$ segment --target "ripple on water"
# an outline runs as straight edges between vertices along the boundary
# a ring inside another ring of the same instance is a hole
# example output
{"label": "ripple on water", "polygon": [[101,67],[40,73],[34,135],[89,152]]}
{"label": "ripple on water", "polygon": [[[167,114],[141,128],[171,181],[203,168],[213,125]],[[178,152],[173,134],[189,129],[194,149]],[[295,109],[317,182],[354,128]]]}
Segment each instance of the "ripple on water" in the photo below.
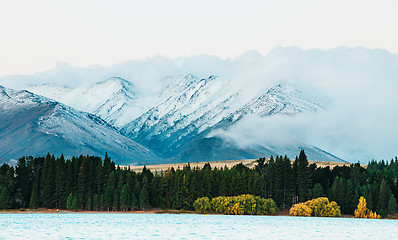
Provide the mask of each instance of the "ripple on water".
{"label": "ripple on water", "polygon": [[60,239],[146,239],[171,239],[260,239],[264,238],[269,239],[376,239],[395,239],[398,234],[397,221],[385,220],[326,218],[306,218],[278,216],[274,217],[266,216],[233,216],[211,215],[171,215],[165,214],[161,215],[149,214],[0,214],[0,239],[20,239],[24,238],[41,239],[55,238]]}

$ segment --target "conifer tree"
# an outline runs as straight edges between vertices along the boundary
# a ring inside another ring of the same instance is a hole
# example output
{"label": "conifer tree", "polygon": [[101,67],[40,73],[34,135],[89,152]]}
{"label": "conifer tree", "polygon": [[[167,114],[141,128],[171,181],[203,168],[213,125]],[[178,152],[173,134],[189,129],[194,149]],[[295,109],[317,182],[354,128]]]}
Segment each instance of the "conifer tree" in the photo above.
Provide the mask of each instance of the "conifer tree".
{"label": "conifer tree", "polygon": [[292,186],[293,184],[293,196],[292,203],[295,204],[299,202],[298,195],[298,173],[297,175],[298,169],[298,160],[297,155],[292,165],[292,169],[293,181]]}
{"label": "conifer tree", "polygon": [[92,209],[93,201],[91,196],[90,194],[87,200],[85,209],[87,209],[89,211],[93,210]]}
{"label": "conifer tree", "polygon": [[338,189],[336,202],[341,206],[341,211],[344,213],[348,213],[347,204],[346,193],[347,195],[347,182],[345,178],[343,177],[339,179],[339,185]]}
{"label": "conifer tree", "polygon": [[19,159],[15,170],[16,174],[16,186],[18,202],[22,203],[20,207],[26,208],[29,203],[31,191],[29,188],[30,187],[29,170],[26,164],[26,160],[25,157],[23,157]]}
{"label": "conifer tree", "polygon": [[348,214],[352,214],[350,213],[354,212],[357,199],[355,197],[355,188],[353,182],[349,179],[347,182],[345,198],[346,212]]}
{"label": "conifer tree", "polygon": [[42,173],[42,184],[41,182],[42,190],[42,195],[41,193],[42,198],[41,198],[43,206],[50,208],[54,207],[53,206],[54,201],[55,179],[55,158],[48,153],[44,161]]}
{"label": "conifer tree", "polygon": [[55,163],[56,168],[55,169],[56,173],[55,178],[55,189],[54,194],[55,206],[58,208],[62,208],[62,206],[66,206],[64,204],[65,195],[64,190],[65,192],[66,176],[66,167],[65,160],[63,155],[61,155],[61,157],[56,160]]}
{"label": "conifer tree", "polygon": [[375,197],[374,199],[374,193],[373,195],[374,191],[372,185],[373,184],[368,184],[367,189],[368,187],[368,195],[366,197],[367,201],[367,205],[370,210],[374,210],[376,209],[376,205],[374,201]]}
{"label": "conifer tree", "polygon": [[79,206],[80,204],[80,208],[84,208],[84,202],[87,198],[87,195],[89,191],[89,185],[88,187],[89,177],[89,171],[90,165],[89,161],[87,157],[81,157],[82,160],[79,168],[78,175],[77,184],[78,190],[76,195],[78,203]]}
{"label": "conifer tree", "polygon": [[304,150],[301,150],[300,153],[297,164],[297,185],[299,200],[300,202],[304,202],[309,199],[309,192],[311,185],[311,179],[310,172],[308,166],[308,162],[307,157],[304,152]]}
{"label": "conifer tree", "polygon": [[109,186],[105,189],[104,200],[104,207],[108,210],[106,211],[110,211],[110,210],[113,206],[113,191],[111,187]]}
{"label": "conifer tree", "polygon": [[93,199],[93,208],[95,211],[99,211],[100,209],[100,204],[98,194],[94,194]]}
{"label": "conifer tree", "polygon": [[256,178],[255,177],[254,184],[254,195],[261,196],[259,197],[265,198],[266,196],[266,183],[264,177],[264,175],[262,175]]}
{"label": "conifer tree", "polygon": [[[149,190],[150,194],[150,205],[154,207],[159,207],[160,205],[160,177],[158,176],[154,176],[154,177],[150,183]],[[193,195],[192,197],[191,196],[192,202],[192,204],[195,199]],[[190,195],[191,195],[195,194],[191,190]],[[191,186],[194,190],[195,186],[192,185]],[[197,182],[193,183],[193,184],[197,184],[195,183]],[[190,182],[192,183],[192,181]]]}
{"label": "conifer tree", "polygon": [[391,215],[395,214],[397,211],[397,203],[395,198],[393,194],[392,193],[389,199],[388,206],[388,214]]}
{"label": "conifer tree", "polygon": [[0,209],[2,209],[2,210],[10,208],[10,195],[8,190],[7,187],[3,187],[2,191],[0,195]]}
{"label": "conifer tree", "polygon": [[66,206],[68,210],[72,210],[73,196],[73,195],[74,194],[70,193],[67,199]]}
{"label": "conifer tree", "polygon": [[[99,207],[101,211],[103,211],[105,207],[104,193],[100,195],[99,200]],[[109,212],[109,209],[108,210]]]}
{"label": "conifer tree", "polygon": [[124,211],[128,211],[129,207],[130,207],[131,201],[130,192],[129,192],[130,187],[128,183],[124,184],[124,185],[120,194],[120,208]]}
{"label": "conifer tree", "polygon": [[379,192],[378,197],[378,206],[377,208],[379,213],[384,216],[385,215],[387,214],[388,205],[391,194],[391,190],[390,189],[387,185],[385,180],[383,179],[381,183]]}
{"label": "conifer tree", "polygon": [[312,198],[314,198],[325,197],[324,190],[321,184],[320,183],[316,183],[313,188],[312,193]]}
{"label": "conifer tree", "polygon": [[39,205],[39,193],[37,184],[36,182],[33,186],[33,187],[30,199],[29,208],[32,209],[37,209]]}
{"label": "conifer tree", "polygon": [[138,198],[137,200],[136,194],[132,193],[131,193],[130,197],[131,195],[130,207],[132,210],[133,211],[138,208]]}
{"label": "conifer tree", "polygon": [[76,211],[78,208],[78,201],[76,196],[74,196],[72,201],[72,205],[71,206],[72,210]]}
{"label": "conifer tree", "polygon": [[119,209],[119,205],[120,195],[118,190],[116,189],[118,188],[115,188],[113,194],[113,202],[112,207],[114,211],[120,210]]}
{"label": "conifer tree", "polygon": [[141,190],[139,197],[139,204],[142,210],[146,211],[149,207],[149,198],[148,187],[148,183],[144,183],[144,184]]}

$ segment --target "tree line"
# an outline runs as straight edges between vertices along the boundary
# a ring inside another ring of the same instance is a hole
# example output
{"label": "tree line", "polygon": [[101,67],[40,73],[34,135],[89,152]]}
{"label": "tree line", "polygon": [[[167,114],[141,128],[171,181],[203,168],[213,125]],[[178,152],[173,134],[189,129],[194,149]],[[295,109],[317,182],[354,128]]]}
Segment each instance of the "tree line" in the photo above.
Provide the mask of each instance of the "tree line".
{"label": "tree line", "polygon": [[250,194],[264,198],[272,198],[280,209],[288,209],[294,204],[320,197],[327,197],[341,206],[341,214],[353,214],[360,197],[365,196],[369,209],[385,216],[396,212],[396,199],[398,195],[398,158],[393,159],[389,162],[381,161],[371,161],[366,168],[357,163],[349,166],[321,167],[309,163],[303,150],[293,162],[285,156],[272,157],[268,160],[260,158],[253,169],[248,168],[242,164],[238,164],[231,168],[212,168],[210,163],[206,163],[202,168],[191,168],[188,163],[183,169],[170,168],[166,171],[153,173],[144,166],[142,172],[135,172],[127,168],[120,168],[106,155],[104,159],[92,156],[81,156],[66,160],[63,156],[56,158],[48,153],[46,157],[21,157],[15,167],[4,163],[0,168],[0,209],[39,208],[50,208],[105,211],[119,210],[123,211],[152,208],[193,210],[193,204],[196,199],[204,197],[212,198],[220,196],[236,196],[244,194]]}

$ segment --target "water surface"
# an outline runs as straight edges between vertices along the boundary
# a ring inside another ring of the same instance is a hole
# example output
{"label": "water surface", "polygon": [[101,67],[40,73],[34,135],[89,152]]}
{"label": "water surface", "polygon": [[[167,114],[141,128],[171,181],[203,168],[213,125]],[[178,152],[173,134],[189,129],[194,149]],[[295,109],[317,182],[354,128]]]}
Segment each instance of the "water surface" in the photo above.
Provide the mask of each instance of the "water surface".
{"label": "water surface", "polygon": [[274,216],[234,216],[220,215],[160,214],[102,214],[0,214],[0,239],[127,239],[398,239],[398,221],[390,220],[355,219],[339,218],[317,218]]}

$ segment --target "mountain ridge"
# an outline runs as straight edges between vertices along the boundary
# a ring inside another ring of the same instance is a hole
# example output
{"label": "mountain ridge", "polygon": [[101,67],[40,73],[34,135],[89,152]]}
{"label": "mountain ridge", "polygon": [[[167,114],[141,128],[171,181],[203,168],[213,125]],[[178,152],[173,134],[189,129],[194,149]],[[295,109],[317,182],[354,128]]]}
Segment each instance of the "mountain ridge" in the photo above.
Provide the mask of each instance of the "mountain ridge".
{"label": "mountain ridge", "polygon": [[0,156],[6,159],[16,159],[20,157],[29,155],[43,156],[48,152],[58,155],[63,154],[66,156],[76,156],[84,154],[104,156],[106,151],[116,162],[130,164],[141,164],[150,162],[155,163],[163,160],[162,158],[154,154],[146,148],[123,136],[112,126],[97,116],[92,114],[79,111],[55,101],[32,93],[28,91],[15,91],[11,89],[0,88],[0,108],[2,112],[0,119]]}
{"label": "mountain ridge", "polygon": [[[246,115],[254,114],[264,117],[276,114],[294,115],[301,112],[315,112],[324,110],[328,104],[327,100],[311,96],[293,85],[286,83],[281,83],[269,89],[258,97],[251,97],[248,101],[241,97],[239,88],[231,87],[231,81],[211,75],[206,78],[199,78],[188,73],[176,78],[169,77],[163,84],[162,88],[152,96],[152,107],[145,111],[139,116],[123,126],[114,124],[118,119],[108,119],[110,115],[106,115],[110,110],[104,112],[94,108],[92,113],[100,116],[118,129],[126,136],[142,144],[169,161],[198,161],[198,157],[207,159],[222,160],[250,158],[273,154],[285,154],[292,156],[301,149],[305,148],[313,152],[312,147],[307,144],[300,148],[288,147],[289,153],[267,147],[259,151],[253,148],[241,148],[236,144],[218,137],[207,137],[213,131],[220,128],[226,130],[236,122]],[[110,82],[120,82],[130,86],[129,81],[116,77],[94,84],[94,88]],[[339,158],[321,153],[322,157],[326,160],[343,161]],[[120,111],[124,106],[139,100],[140,95],[133,94],[139,99],[128,98],[129,102],[124,103],[118,110]],[[198,149],[208,149],[202,154],[198,154]],[[105,103],[96,105],[102,107],[107,105],[108,98]],[[212,147],[208,147],[210,142],[216,144]],[[229,151],[229,156],[223,153]],[[316,157],[316,153],[309,156]],[[84,92],[90,92],[89,88]]]}
{"label": "mountain ridge", "polygon": [[[241,134],[244,128],[237,131],[244,138],[252,138],[264,146],[272,145],[269,141],[272,137],[303,140],[303,145],[316,146],[352,162],[375,158],[386,158],[397,154],[392,149],[397,149],[398,143],[394,137],[398,132],[393,121],[397,116],[391,103],[398,101],[398,97],[392,90],[397,88],[398,68],[398,57],[386,51],[378,49],[354,48],[344,47],[325,50],[315,49],[305,50],[295,47],[277,47],[264,56],[255,52],[249,52],[233,59],[224,59],[206,55],[170,59],[163,57],[155,57],[145,60],[125,62],[108,67],[97,66],[85,68],[79,68],[68,66],[58,66],[51,71],[30,76],[0,77],[0,84],[18,84],[18,89],[26,85],[57,82],[58,86],[67,86],[77,93],[69,96],[78,103],[62,101],[59,96],[68,95],[63,91],[56,90],[56,95],[50,91],[40,93],[27,87],[27,89],[48,97],[53,94],[53,99],[78,109],[98,115],[124,134],[145,144],[148,148],[163,151],[166,158],[172,157],[190,145],[189,142],[212,137],[215,129],[231,131],[231,126],[242,126],[241,121],[245,122],[247,129],[250,125],[245,116],[259,116],[264,120],[255,122],[258,131],[248,130],[253,135]],[[130,90],[132,98],[123,98],[123,93],[111,90],[85,100],[83,92],[98,83],[115,76],[119,77],[134,84],[134,88]],[[285,83],[301,91],[284,91],[273,93],[272,89]],[[113,93],[121,97],[117,100],[106,103],[111,98]],[[279,124],[272,116],[286,116]],[[385,143],[375,141],[371,139],[385,139]],[[234,138],[239,146],[240,139]],[[100,111],[93,112],[101,106]],[[261,135],[262,129],[266,134]],[[235,132],[237,127],[232,128]]]}

